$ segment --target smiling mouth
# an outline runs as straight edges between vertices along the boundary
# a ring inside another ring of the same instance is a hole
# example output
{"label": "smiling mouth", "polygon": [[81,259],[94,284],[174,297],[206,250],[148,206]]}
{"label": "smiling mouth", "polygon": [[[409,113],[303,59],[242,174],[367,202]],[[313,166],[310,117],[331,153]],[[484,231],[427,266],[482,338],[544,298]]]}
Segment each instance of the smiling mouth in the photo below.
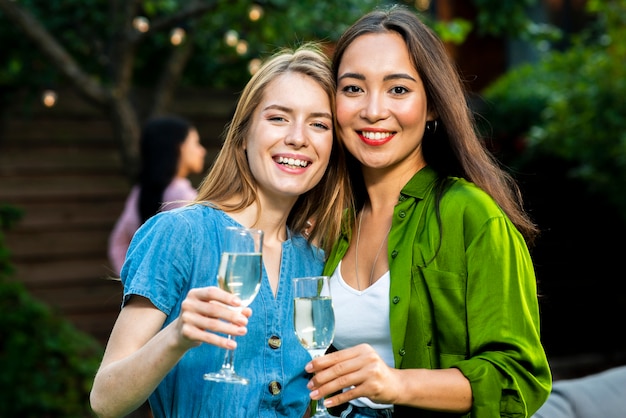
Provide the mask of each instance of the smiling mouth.
{"label": "smiling mouth", "polygon": [[306,167],[311,163],[308,161],[291,158],[279,157],[277,162],[280,164],[287,166],[297,168],[301,168]]}
{"label": "smiling mouth", "polygon": [[388,138],[394,134],[391,132],[378,132],[362,131],[361,130],[360,135],[366,139],[373,141],[377,141],[384,140]]}

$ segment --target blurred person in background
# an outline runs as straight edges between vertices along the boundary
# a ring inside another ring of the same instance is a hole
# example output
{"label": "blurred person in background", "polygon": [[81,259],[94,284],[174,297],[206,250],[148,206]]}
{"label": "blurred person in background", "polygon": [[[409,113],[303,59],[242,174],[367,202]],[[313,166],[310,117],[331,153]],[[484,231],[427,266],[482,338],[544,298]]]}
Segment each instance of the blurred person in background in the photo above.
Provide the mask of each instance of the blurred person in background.
{"label": "blurred person in background", "polygon": [[143,127],[140,140],[141,154],[141,168],[138,181],[133,187],[126,201],[124,209],[109,237],[108,256],[115,274],[119,276],[123,264],[133,235],[144,222],[159,211],[170,210],[190,202],[197,196],[197,192],[188,177],[193,174],[200,174],[204,168],[206,149],[201,145],[198,131],[188,120],[175,116],[165,116],[151,119]]}

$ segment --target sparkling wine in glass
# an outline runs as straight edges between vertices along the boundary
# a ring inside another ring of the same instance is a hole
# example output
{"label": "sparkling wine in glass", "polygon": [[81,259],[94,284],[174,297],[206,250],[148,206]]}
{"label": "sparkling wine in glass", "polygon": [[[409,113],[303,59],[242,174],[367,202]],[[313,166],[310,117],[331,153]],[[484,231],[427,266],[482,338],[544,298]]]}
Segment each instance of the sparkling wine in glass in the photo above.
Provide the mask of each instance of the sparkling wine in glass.
{"label": "sparkling wine in glass", "polygon": [[[241,310],[252,302],[259,291],[262,275],[262,251],[263,231],[259,230],[235,227],[227,227],[224,232],[224,245],[218,272],[218,281],[219,287],[237,296],[243,301],[239,307],[229,307],[230,309]],[[217,372],[204,374],[204,380],[241,384],[248,384],[248,379],[238,375],[234,368],[234,350],[226,350],[225,356],[221,369]],[[234,338],[229,334],[228,339]]]}
{"label": "sparkling wine in glass", "polygon": [[[308,350],[313,358],[323,355],[332,342],[334,335],[335,321],[328,276],[301,277],[293,280],[294,288],[294,320],[295,332],[303,347]],[[323,398],[317,401],[316,411],[312,418],[331,417],[323,404]]]}

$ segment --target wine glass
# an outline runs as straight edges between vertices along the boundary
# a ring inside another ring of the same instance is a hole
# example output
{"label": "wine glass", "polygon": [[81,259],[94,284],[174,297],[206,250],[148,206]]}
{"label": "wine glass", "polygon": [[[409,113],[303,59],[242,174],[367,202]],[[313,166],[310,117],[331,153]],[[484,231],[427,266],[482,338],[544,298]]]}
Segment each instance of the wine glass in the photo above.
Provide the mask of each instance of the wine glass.
{"label": "wine glass", "polygon": [[[317,276],[297,278],[293,279],[294,289],[294,325],[296,334],[303,347],[308,350],[313,358],[322,356],[331,344],[334,336],[335,320],[330,291],[328,276]],[[317,401],[315,414],[310,418],[331,417],[323,404],[323,398]]]}
{"label": "wine glass", "polygon": [[[262,275],[262,251],[263,231],[238,227],[226,227],[224,234],[224,244],[218,274],[218,283],[220,288],[238,296],[242,302],[239,307],[228,307],[231,309],[240,311],[251,303],[259,291]],[[204,374],[204,380],[241,384],[248,384],[248,379],[238,375],[234,369],[234,350],[227,349],[221,369],[217,372]],[[228,335],[229,340],[234,338]]]}

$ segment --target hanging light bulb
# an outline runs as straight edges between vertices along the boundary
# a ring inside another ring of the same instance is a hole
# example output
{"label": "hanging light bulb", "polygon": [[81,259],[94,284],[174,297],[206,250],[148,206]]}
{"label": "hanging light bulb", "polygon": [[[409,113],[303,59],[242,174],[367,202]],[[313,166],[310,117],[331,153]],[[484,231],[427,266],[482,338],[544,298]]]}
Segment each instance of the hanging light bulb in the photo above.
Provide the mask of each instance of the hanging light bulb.
{"label": "hanging light bulb", "polygon": [[415,0],[415,6],[418,10],[423,11],[425,11],[429,9],[431,1],[429,0]]}
{"label": "hanging light bulb", "polygon": [[262,62],[259,58],[255,58],[251,60],[250,60],[248,64],[248,70],[250,74],[250,75],[254,75],[259,69],[261,66]]}
{"label": "hanging light bulb", "polygon": [[48,89],[47,89],[43,91],[42,96],[42,102],[46,107],[50,108],[54,106],[56,104],[57,100],[57,94],[54,90]]}
{"label": "hanging light bulb", "polygon": [[249,9],[248,15],[250,20],[254,22],[254,21],[258,21],[263,15],[264,11],[262,7],[261,6],[257,4],[253,4]]}
{"label": "hanging light bulb", "polygon": [[227,45],[231,47],[235,47],[239,41],[239,37],[238,33],[234,30],[230,30],[226,32],[224,36],[224,40]]}
{"label": "hanging light bulb", "polygon": [[148,19],[146,17],[142,16],[138,16],[133,19],[133,27],[138,31],[143,33],[147,32],[150,28],[150,23]]}
{"label": "hanging light bulb", "polygon": [[172,45],[177,46],[181,44],[185,39],[186,35],[186,31],[179,27],[173,28],[170,34],[170,41]]}
{"label": "hanging light bulb", "polygon": [[247,53],[248,49],[248,43],[244,40],[239,40],[236,46],[236,51],[239,55],[243,55]]}

